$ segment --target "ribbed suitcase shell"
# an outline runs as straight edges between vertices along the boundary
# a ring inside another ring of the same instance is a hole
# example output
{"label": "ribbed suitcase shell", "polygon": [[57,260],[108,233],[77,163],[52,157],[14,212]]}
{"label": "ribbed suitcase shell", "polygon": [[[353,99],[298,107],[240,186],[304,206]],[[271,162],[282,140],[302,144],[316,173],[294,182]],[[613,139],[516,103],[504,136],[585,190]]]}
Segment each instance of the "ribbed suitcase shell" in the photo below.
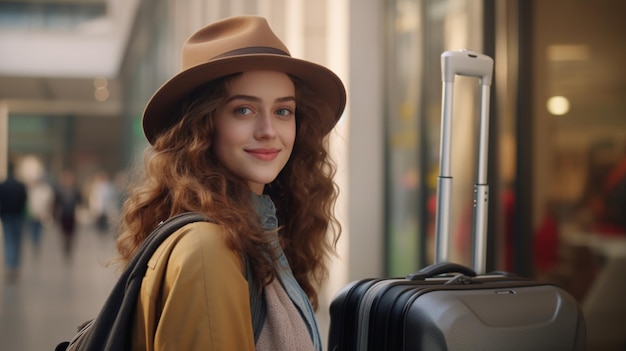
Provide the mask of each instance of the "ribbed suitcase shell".
{"label": "ribbed suitcase shell", "polygon": [[331,323],[328,344],[328,351],[354,350],[585,350],[586,338],[585,322],[577,302],[571,295],[558,287],[502,273],[470,277],[460,274],[440,275],[435,277],[415,280],[402,279],[366,279],[350,283],[337,293],[330,306]]}

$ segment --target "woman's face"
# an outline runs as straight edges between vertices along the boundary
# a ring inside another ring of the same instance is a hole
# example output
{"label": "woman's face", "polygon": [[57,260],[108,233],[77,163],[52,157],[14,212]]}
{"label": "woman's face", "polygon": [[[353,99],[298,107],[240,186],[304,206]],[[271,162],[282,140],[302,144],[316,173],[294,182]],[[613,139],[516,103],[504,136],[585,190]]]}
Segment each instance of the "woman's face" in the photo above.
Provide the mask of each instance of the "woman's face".
{"label": "woman's face", "polygon": [[273,181],[286,164],[292,152],[296,134],[296,105],[294,84],[287,74],[273,71],[248,71],[234,78],[228,84],[228,94],[223,104],[219,107],[215,116],[215,137],[214,150],[218,159],[233,173],[247,181],[251,191],[261,195],[265,185]]}

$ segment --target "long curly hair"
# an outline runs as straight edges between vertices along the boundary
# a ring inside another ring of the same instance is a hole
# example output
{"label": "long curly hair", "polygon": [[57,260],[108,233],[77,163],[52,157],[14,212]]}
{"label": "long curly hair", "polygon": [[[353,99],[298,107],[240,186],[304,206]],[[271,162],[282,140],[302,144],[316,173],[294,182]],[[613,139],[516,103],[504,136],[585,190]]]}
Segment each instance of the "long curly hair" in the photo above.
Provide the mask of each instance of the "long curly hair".
{"label": "long curly hair", "polygon": [[[275,267],[266,257],[272,253],[259,222],[259,218],[253,206],[246,181],[234,175],[220,163],[213,151],[213,137],[215,133],[213,116],[228,94],[230,76],[209,83],[180,103],[178,109],[171,116],[174,125],[159,136],[145,152],[143,171],[131,185],[122,212],[116,246],[123,266],[128,263],[147,236],[161,221],[177,214],[190,211],[201,212],[217,221],[227,233],[228,245],[238,253],[248,255],[257,283],[262,288],[276,277]],[[282,247],[295,277],[309,298],[314,308],[318,307],[318,289],[328,275],[327,258],[335,253],[336,244],[341,232],[341,228],[333,213],[338,190],[333,178],[336,169],[327,152],[328,139],[321,122],[324,118],[322,106],[305,84],[292,76],[296,90],[296,138],[290,159],[274,181],[265,187],[265,191],[275,203],[280,226],[278,231]]]}

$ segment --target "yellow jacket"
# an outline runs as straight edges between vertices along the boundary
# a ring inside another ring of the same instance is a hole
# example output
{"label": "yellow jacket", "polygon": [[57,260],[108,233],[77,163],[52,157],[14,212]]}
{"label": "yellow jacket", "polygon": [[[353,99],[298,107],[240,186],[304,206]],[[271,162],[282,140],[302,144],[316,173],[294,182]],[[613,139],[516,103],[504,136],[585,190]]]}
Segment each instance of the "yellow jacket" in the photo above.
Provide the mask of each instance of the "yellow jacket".
{"label": "yellow jacket", "polygon": [[143,280],[137,306],[133,334],[133,350],[161,351],[166,350],[242,351],[255,349],[251,317],[248,285],[244,272],[244,264],[240,256],[227,246],[224,234],[219,225],[207,222],[197,222],[185,226],[174,233],[163,242],[151,258],[146,275]]}

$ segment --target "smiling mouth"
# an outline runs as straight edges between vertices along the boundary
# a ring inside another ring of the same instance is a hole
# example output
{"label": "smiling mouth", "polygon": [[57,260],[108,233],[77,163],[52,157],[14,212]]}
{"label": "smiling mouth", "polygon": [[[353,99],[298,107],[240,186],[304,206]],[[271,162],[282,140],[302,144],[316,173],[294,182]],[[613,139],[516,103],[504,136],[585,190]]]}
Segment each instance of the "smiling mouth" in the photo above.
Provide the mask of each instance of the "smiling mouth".
{"label": "smiling mouth", "polygon": [[270,161],[276,158],[281,150],[275,149],[249,149],[251,150],[246,150],[247,153],[255,158],[256,158],[263,161]]}

